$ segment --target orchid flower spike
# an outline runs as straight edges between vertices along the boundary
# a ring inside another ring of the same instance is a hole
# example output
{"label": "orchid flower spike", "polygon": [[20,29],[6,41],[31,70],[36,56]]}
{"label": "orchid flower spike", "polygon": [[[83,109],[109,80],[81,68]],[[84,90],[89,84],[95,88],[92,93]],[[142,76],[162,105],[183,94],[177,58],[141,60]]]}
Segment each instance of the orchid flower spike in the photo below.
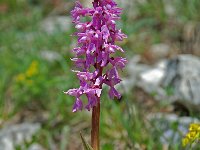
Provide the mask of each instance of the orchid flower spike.
{"label": "orchid flower spike", "polygon": [[[126,58],[120,57],[114,57],[113,55],[116,51],[125,52],[122,48],[114,44],[117,41],[121,41],[127,37],[119,28],[117,30],[116,21],[120,19],[120,16],[122,9],[118,7],[114,0],[94,0],[93,4],[93,8],[84,8],[81,3],[77,1],[75,7],[71,12],[72,17],[75,28],[79,31],[75,34],[77,37],[77,47],[73,49],[75,56],[72,60],[75,64],[78,70],[79,71],[75,71],[80,82],[80,87],[75,89],[71,89],[64,93],[73,96],[77,99],[73,107],[73,112],[86,108],[89,111],[95,106],[99,103],[102,90],[102,85],[105,84],[109,86],[109,90],[108,94],[111,99],[115,98],[115,97],[119,99],[121,96],[119,92],[115,89],[115,85],[121,82],[118,71],[124,68],[127,62]],[[84,93],[88,100],[88,104],[84,105],[81,97]],[[87,16],[87,21],[83,21]]]}

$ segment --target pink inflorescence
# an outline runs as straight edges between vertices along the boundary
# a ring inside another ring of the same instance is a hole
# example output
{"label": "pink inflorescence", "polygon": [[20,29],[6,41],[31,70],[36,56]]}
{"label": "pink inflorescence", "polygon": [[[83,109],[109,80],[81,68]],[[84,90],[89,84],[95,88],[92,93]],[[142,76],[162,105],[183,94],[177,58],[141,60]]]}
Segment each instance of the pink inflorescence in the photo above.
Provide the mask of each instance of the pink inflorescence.
{"label": "pink inflorescence", "polygon": [[[83,8],[80,2],[76,2],[75,8],[71,11],[73,22],[77,26],[75,26],[78,32],[74,34],[78,37],[78,46],[72,50],[77,56],[71,60],[76,64],[77,69],[78,67],[80,71],[75,71],[80,81],[80,87],[76,89],[71,89],[64,93],[76,97],[75,103],[73,107],[73,111],[82,110],[84,106],[88,111],[100,101],[100,97],[102,90],[102,85],[105,84],[110,87],[109,92],[109,96],[112,100],[115,97],[119,99],[121,97],[120,93],[116,90],[114,86],[119,83],[121,80],[118,74],[118,70],[124,68],[127,61],[124,57],[113,57],[113,53],[117,51],[124,52],[122,48],[116,45],[115,46],[115,41],[122,41],[127,36],[122,33],[120,29],[117,29],[116,24],[116,20],[120,19],[121,10],[113,0],[94,0],[93,4],[93,8]],[[88,103],[85,107],[80,97],[85,94],[88,99]],[[82,21],[85,16],[91,20],[89,21]]]}

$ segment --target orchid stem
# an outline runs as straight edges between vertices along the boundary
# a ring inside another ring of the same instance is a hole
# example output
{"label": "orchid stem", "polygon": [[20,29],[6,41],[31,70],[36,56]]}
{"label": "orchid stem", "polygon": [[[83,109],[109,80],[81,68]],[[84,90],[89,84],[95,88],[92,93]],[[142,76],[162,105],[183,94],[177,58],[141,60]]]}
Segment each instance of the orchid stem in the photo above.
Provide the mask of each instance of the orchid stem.
{"label": "orchid stem", "polygon": [[99,133],[100,117],[100,101],[99,99],[97,106],[94,106],[92,110],[92,123],[91,138],[91,144],[93,149],[96,150],[100,150],[99,145],[99,140],[100,142],[99,137]]}

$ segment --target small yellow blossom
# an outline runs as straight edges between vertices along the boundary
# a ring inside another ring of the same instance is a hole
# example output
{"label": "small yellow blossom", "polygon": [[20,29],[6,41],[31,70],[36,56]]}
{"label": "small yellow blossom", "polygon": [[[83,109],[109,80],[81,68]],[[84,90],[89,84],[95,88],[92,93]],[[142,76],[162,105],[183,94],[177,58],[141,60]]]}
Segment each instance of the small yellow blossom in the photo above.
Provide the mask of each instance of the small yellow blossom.
{"label": "small yellow blossom", "polygon": [[193,124],[190,124],[189,131],[186,135],[184,139],[183,137],[182,144],[184,146],[186,146],[188,144],[192,144],[194,141],[199,140],[200,140],[200,124],[195,123],[191,123]]}
{"label": "small yellow blossom", "polygon": [[15,79],[16,82],[23,82],[27,84],[27,85],[31,85],[33,84],[33,80],[31,80],[31,76],[32,77],[38,74],[38,62],[34,60],[30,65],[26,71],[25,73],[21,73],[16,76]]}
{"label": "small yellow blossom", "polygon": [[196,124],[194,123],[190,125],[189,131],[196,131],[200,132],[200,124]]}
{"label": "small yellow blossom", "polygon": [[183,137],[182,144],[184,147],[190,142],[188,138],[185,137],[184,139]]}
{"label": "small yellow blossom", "polygon": [[25,74],[21,73],[19,74],[15,77],[15,81],[18,82],[22,82],[26,80],[26,78]]}
{"label": "small yellow blossom", "polygon": [[37,74],[38,74],[38,62],[37,61],[33,61],[30,65],[28,69],[25,73],[27,77],[31,77]]}

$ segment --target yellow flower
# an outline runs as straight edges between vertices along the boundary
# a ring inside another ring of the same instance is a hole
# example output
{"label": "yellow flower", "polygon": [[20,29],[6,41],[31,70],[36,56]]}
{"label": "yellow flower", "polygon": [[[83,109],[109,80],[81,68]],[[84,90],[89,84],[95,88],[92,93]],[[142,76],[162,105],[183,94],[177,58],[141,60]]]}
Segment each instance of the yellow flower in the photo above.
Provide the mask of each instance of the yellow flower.
{"label": "yellow flower", "polygon": [[15,79],[16,82],[23,82],[29,85],[32,85],[33,84],[33,80],[30,80],[31,76],[32,78],[33,76],[38,74],[38,63],[37,61],[33,61],[30,65],[25,73],[21,73],[16,76]]}
{"label": "yellow flower", "polygon": [[25,74],[21,73],[19,74],[15,77],[15,81],[18,82],[22,82],[26,80],[26,78]]}
{"label": "yellow flower", "polygon": [[195,123],[191,123],[193,124],[190,124],[189,131],[186,135],[184,139],[183,137],[182,144],[184,146],[186,146],[188,144],[192,144],[194,141],[199,140],[200,140],[200,124]]}
{"label": "yellow flower", "polygon": [[200,124],[197,124],[193,123],[192,125],[191,123],[189,130],[192,131],[196,131],[200,132]]}
{"label": "yellow flower", "polygon": [[183,137],[182,144],[184,147],[189,143],[189,139],[185,137],[184,139]]}
{"label": "yellow flower", "polygon": [[27,77],[31,77],[37,74],[38,74],[38,62],[37,61],[33,61],[30,65],[28,69],[25,73]]}

